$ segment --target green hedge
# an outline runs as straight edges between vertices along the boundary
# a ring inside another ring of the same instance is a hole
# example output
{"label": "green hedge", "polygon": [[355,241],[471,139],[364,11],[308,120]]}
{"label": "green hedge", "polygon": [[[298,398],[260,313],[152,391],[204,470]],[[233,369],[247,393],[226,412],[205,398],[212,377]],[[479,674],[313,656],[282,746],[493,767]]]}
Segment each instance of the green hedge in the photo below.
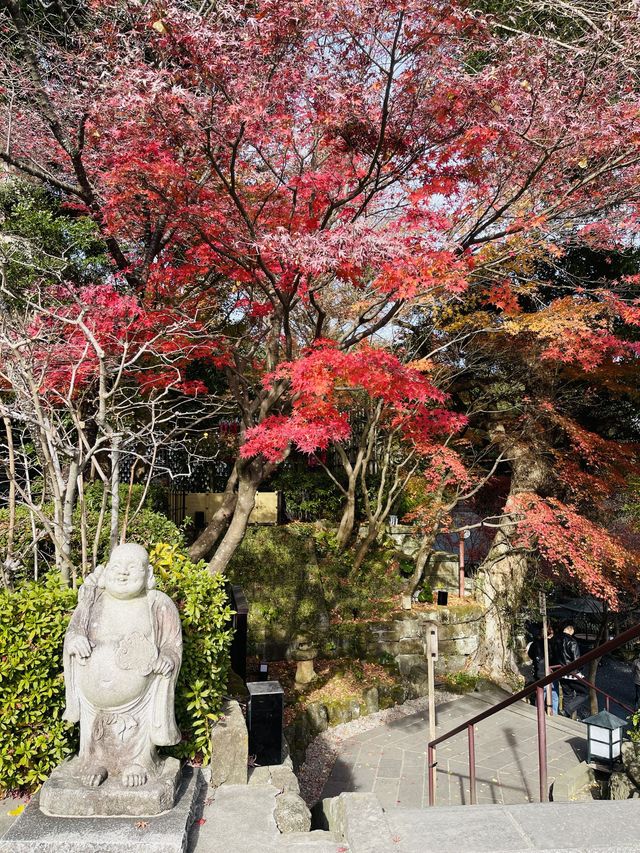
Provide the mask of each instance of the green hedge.
{"label": "green hedge", "polygon": [[63,638],[77,595],[70,590],[61,590],[58,578],[51,574],[42,585],[30,581],[15,592],[0,591],[0,791],[32,789],[40,784],[57,764],[76,749],[77,733],[61,719],[65,703],[62,658]]}
{"label": "green hedge", "polygon": [[[41,784],[57,764],[77,749],[78,727],[61,720],[65,704],[62,656],[64,634],[76,600],[76,592],[60,589],[58,576],[52,573],[42,583],[28,582],[12,592],[0,591],[0,792],[33,790]],[[222,576],[211,577],[202,564],[193,564],[175,545],[161,544],[151,550],[159,587],[174,600],[180,612],[184,641],[183,662],[176,693],[176,716],[184,740],[171,751],[180,757],[208,761],[210,754],[209,727],[219,714],[226,685],[231,637],[229,622],[231,611],[226,598]]]}

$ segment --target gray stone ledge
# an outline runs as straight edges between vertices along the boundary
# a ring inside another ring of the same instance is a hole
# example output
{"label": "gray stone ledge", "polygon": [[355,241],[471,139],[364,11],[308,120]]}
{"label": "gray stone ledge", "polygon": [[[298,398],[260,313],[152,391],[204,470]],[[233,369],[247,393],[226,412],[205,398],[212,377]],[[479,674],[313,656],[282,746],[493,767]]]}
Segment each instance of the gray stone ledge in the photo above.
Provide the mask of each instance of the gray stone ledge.
{"label": "gray stone ledge", "polygon": [[175,806],[169,811],[157,816],[137,819],[133,817],[52,817],[44,814],[39,807],[39,794],[35,795],[25,810],[0,840],[0,853],[182,853],[186,852],[189,829],[195,817],[199,792],[204,782],[200,769],[185,767]]}

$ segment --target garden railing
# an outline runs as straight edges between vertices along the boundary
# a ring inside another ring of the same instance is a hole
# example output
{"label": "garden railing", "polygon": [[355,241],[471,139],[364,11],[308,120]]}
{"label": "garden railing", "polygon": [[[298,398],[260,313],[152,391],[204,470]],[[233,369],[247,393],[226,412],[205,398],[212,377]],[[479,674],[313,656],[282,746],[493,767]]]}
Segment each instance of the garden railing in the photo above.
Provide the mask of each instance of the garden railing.
{"label": "garden railing", "polygon": [[[545,696],[545,686],[569,675],[594,660],[599,658],[640,637],[640,623],[616,637],[598,646],[571,663],[554,669],[552,673],[528,685],[521,690],[428,743],[428,760],[427,765],[429,800],[429,806],[435,805],[436,748],[441,743],[466,730],[468,737],[470,794],[470,804],[477,804],[475,749],[475,729],[476,725],[517,702],[527,698],[535,693],[537,712],[538,755],[540,802],[548,801],[546,729]],[[581,682],[606,697],[607,709],[611,700],[630,712],[634,710],[582,677]]]}

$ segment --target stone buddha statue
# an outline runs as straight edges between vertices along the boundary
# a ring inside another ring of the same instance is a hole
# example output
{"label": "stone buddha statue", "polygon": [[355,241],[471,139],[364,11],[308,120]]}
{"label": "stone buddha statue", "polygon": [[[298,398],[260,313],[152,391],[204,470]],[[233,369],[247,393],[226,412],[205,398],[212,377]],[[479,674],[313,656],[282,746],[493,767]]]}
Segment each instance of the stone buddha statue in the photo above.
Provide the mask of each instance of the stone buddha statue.
{"label": "stone buddha statue", "polygon": [[181,738],[174,717],[174,693],[182,655],[181,624],[176,606],[165,594],[157,590],[147,551],[137,544],[122,544],[114,549],[107,564],[88,576],[80,590],[78,604],[67,629],[64,645],[64,671],[66,686],[65,719],[80,723],[80,749],[74,772],[85,787],[96,788],[110,778],[127,788],[138,788],[156,780],[162,774],[163,760],[158,756],[157,747],[177,744]]}

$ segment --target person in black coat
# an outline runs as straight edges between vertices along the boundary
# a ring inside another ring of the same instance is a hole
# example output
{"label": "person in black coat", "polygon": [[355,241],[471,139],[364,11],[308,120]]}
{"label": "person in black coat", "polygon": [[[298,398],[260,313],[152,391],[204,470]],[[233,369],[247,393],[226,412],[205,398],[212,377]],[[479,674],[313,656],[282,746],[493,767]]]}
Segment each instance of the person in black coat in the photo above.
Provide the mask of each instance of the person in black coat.
{"label": "person in black coat", "polygon": [[[568,716],[577,715],[578,711],[587,699],[588,687],[581,681],[584,677],[582,672],[578,669],[571,674],[560,679],[563,695],[563,715]],[[581,655],[580,648],[574,635],[575,629],[572,623],[565,623],[562,631],[554,644],[554,661],[562,666],[575,662]]]}
{"label": "person in black coat", "polygon": [[[535,682],[546,675],[545,667],[543,627],[540,627],[538,635],[532,642],[528,648],[528,654],[533,664],[533,676]],[[547,637],[550,665],[557,663],[554,653],[554,632],[553,628],[550,624],[547,628]],[[551,686],[552,704],[552,714],[558,714],[558,685],[555,681]]]}

